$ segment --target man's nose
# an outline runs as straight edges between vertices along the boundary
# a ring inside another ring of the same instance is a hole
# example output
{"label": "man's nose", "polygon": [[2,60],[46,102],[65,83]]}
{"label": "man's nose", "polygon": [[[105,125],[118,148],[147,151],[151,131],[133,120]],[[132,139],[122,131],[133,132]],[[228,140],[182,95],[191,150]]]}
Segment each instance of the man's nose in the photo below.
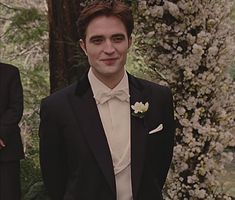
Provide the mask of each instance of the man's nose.
{"label": "man's nose", "polygon": [[104,47],[104,52],[108,54],[111,54],[115,52],[115,49],[112,42],[108,40],[108,41],[105,42]]}

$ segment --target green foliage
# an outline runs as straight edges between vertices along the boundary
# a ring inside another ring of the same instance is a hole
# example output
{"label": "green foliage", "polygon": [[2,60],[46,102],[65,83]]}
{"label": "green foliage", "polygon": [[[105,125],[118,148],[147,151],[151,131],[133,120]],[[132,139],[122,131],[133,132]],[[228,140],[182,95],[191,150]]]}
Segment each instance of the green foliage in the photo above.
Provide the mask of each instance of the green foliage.
{"label": "green foliage", "polygon": [[32,148],[32,152],[28,152],[25,159],[21,163],[21,175],[22,189],[22,193],[23,195],[27,193],[31,187],[32,186],[37,182],[41,181],[41,176],[39,167],[38,156],[38,152],[37,152],[33,149]]}
{"label": "green foliage", "polygon": [[231,77],[232,77],[235,82],[235,66],[234,64],[230,70]]}
{"label": "green foliage", "polygon": [[[28,197],[24,199],[30,199],[30,191],[35,191],[35,184],[41,181],[40,167],[39,162],[38,135],[39,117],[39,112],[40,102],[43,97],[47,96],[49,92],[48,73],[47,65],[42,65],[32,68],[20,68],[22,81],[24,90],[24,100],[25,104],[24,115],[22,121],[22,127],[21,125],[24,140],[25,142],[25,147],[26,159],[22,161],[21,171],[22,179],[22,191],[23,195]],[[30,200],[35,199],[34,197]]]}
{"label": "green foliage", "polygon": [[14,15],[10,18],[11,22],[8,27],[6,31],[6,35],[9,42],[16,43],[23,43],[27,44],[32,41],[37,42],[35,41],[40,41],[40,39],[44,34],[47,30],[46,16],[37,9],[35,8],[27,8],[29,9],[23,8],[18,8]]}
{"label": "green foliage", "polygon": [[126,4],[131,6],[132,4],[137,3],[137,0],[124,0],[124,1]]}
{"label": "green foliage", "polygon": [[40,182],[35,183],[29,190],[27,194],[24,196],[24,200],[50,200],[49,197],[48,197],[44,187],[43,182],[40,181]]}
{"label": "green foliage", "polygon": [[[25,95],[30,97],[32,98],[26,99],[25,104],[26,102],[27,106],[35,106],[35,102],[36,104],[40,101],[37,98],[38,95],[43,95],[49,91],[45,91],[45,88],[47,88],[49,83],[47,78],[48,76],[48,71],[49,70],[45,69],[45,66],[38,66],[32,69],[22,69],[21,74],[23,74],[23,76],[22,77],[26,87],[24,91]],[[36,101],[36,102],[34,101],[35,99]]]}
{"label": "green foliage", "polygon": [[136,56],[134,52],[135,51],[130,51],[128,57],[126,65],[126,68],[129,73],[137,77],[144,79],[150,79],[149,75],[149,73],[150,75],[148,66],[144,64],[144,62],[140,57],[137,62],[136,59],[137,54]]}

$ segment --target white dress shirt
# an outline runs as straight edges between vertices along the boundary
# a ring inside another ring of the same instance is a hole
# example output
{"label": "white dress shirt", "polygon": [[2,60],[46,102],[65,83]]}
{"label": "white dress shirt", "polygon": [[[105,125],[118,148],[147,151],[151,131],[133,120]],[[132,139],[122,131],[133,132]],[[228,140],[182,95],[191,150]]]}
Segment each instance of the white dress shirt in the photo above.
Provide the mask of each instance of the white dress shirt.
{"label": "white dress shirt", "polygon": [[[117,86],[115,88],[111,89],[104,84],[95,76],[90,68],[88,75],[88,77],[97,105],[99,113],[104,129],[111,153],[114,169],[116,184],[117,200],[132,200],[131,174],[131,170],[130,139],[130,113],[129,86],[127,73],[125,72],[124,76]],[[125,98],[120,99],[112,96],[112,94],[119,93],[120,89],[123,94]],[[107,93],[111,98],[104,102],[100,99],[103,93]]]}

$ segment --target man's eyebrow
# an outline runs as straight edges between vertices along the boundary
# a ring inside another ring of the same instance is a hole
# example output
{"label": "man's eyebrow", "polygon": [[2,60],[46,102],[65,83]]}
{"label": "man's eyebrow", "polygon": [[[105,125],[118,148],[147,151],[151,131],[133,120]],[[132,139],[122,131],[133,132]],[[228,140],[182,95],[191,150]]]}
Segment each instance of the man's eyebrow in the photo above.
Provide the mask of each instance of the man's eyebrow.
{"label": "man's eyebrow", "polygon": [[116,33],[118,34],[113,34],[112,37],[120,37],[120,36],[125,38],[125,35],[122,33]]}
{"label": "man's eyebrow", "polygon": [[[93,35],[95,36],[91,36],[89,40],[90,41],[94,40],[95,39],[101,39],[105,37],[102,35]],[[111,37],[121,37],[125,38],[125,34],[121,33],[119,33],[111,35]]]}

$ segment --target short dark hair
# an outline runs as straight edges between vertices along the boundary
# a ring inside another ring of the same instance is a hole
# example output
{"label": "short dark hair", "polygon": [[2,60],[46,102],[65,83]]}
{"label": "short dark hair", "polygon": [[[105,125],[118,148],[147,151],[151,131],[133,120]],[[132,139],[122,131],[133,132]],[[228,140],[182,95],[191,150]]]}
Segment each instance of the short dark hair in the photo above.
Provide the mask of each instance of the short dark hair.
{"label": "short dark hair", "polygon": [[134,22],[132,12],[130,8],[127,5],[120,1],[116,0],[112,1],[108,1],[110,2],[104,1],[95,1],[83,9],[78,19],[77,24],[78,28],[79,38],[85,40],[86,35],[86,31],[89,24],[93,19],[99,16],[112,16],[116,17],[122,21],[126,29],[128,37],[130,38],[134,27]]}

